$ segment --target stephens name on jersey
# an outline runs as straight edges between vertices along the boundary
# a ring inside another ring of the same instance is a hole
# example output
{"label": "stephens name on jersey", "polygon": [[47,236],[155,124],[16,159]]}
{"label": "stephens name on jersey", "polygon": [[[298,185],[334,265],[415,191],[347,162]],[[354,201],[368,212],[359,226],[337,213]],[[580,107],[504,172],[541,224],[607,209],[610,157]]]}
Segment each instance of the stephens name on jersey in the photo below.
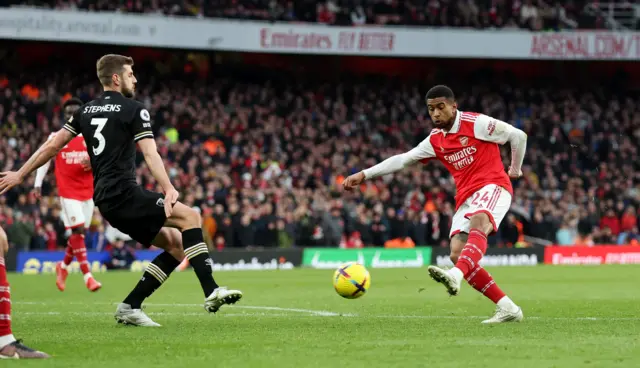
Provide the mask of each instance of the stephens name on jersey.
{"label": "stephens name on jersey", "polygon": [[142,139],[153,137],[151,118],[149,113],[140,102],[125,97],[120,93],[106,90],[100,97],[80,107],[63,127],[74,135],[82,134],[87,146],[94,177],[94,200],[97,205],[124,192],[137,185],[135,172],[136,166],[136,142]]}

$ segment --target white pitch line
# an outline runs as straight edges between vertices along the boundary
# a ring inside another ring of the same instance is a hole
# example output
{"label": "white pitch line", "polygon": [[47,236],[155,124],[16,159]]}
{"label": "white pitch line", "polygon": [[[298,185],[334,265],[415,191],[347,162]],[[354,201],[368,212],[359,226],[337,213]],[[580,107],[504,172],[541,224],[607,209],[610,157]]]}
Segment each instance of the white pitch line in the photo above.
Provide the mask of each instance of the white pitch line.
{"label": "white pitch line", "polygon": [[[47,316],[63,315],[86,316],[112,316],[115,314],[108,312],[55,312],[20,312],[15,315],[24,315]],[[250,316],[273,317],[290,317],[290,314],[278,313],[223,313],[214,315],[217,317],[245,317]],[[155,316],[162,316],[166,315],[177,316],[207,316],[206,312],[199,313],[191,312],[184,313],[178,312],[149,312],[148,315]]]}
{"label": "white pitch line", "polygon": [[[329,317],[336,316],[345,316],[345,314],[337,313],[328,311],[293,308],[288,308],[268,306],[255,306],[233,305],[228,307],[243,309],[265,310],[309,314],[316,316],[325,316]],[[174,304],[158,303],[145,303],[146,306],[169,307],[202,307],[202,304],[190,304],[178,303]],[[55,303],[35,302],[17,302],[13,304],[38,305],[46,305],[53,304]],[[116,305],[119,303],[72,303],[78,305],[84,305],[88,304],[99,305]],[[73,304],[71,303],[57,303],[60,304]]]}

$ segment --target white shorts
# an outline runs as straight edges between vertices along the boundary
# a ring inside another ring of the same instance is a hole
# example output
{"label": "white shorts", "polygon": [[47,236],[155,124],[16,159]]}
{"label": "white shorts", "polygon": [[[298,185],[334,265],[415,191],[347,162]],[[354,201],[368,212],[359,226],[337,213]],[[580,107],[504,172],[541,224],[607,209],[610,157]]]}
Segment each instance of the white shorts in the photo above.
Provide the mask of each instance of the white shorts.
{"label": "white shorts", "polygon": [[94,209],[94,203],[92,199],[82,201],[60,197],[61,205],[61,215],[66,229],[71,229],[83,226],[87,229],[90,225]]}
{"label": "white shorts", "polygon": [[509,210],[511,205],[512,196],[508,191],[500,186],[493,184],[485,186],[470,196],[460,207],[453,217],[450,234],[450,238],[461,232],[469,233],[470,229],[470,217],[481,212],[487,214],[493,226],[495,232],[497,231],[500,224]]}

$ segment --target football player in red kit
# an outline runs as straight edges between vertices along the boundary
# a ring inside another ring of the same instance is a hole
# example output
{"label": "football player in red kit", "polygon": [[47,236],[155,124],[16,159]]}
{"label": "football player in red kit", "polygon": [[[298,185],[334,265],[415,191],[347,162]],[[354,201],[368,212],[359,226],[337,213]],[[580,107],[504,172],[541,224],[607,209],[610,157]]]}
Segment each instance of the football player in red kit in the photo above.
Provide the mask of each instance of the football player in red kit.
{"label": "football player in red kit", "polygon": [[10,286],[8,282],[6,269],[4,255],[8,250],[8,243],[6,234],[2,228],[0,228],[0,359],[38,359],[49,358],[48,354],[35,350],[23,345],[21,341],[16,339],[12,333],[11,322],[11,307]]}
{"label": "football player in red kit", "polygon": [[[395,172],[417,162],[425,163],[433,158],[442,162],[454,178],[456,186],[456,212],[453,217],[450,234],[451,260],[456,266],[449,270],[429,265],[428,270],[432,278],[445,286],[450,295],[458,295],[463,279],[497,305],[495,315],[482,323],[499,323],[523,320],[522,310],[500,289],[491,276],[479,263],[487,249],[487,236],[495,233],[510,207],[513,193],[510,179],[522,176],[521,168],[526,148],[527,137],[524,132],[504,122],[482,114],[458,110],[453,91],[446,86],[438,85],[427,92],[426,99],[428,110],[435,127],[427,138],[410,151],[393,156],[374,166],[346,178],[343,183],[344,190],[355,189],[364,181]],[[511,147],[511,165],[507,173],[504,169],[499,146],[508,142]]]}
{"label": "football player in red kit", "polygon": [[[80,268],[83,274],[86,287],[91,291],[98,291],[102,285],[92,276],[87,258],[87,252],[85,244],[84,234],[91,222],[94,210],[93,193],[93,177],[86,145],[81,134],[70,141],[57,155],[55,159],[55,174],[61,206],[61,215],[66,228],[71,229],[72,233],[68,240],[64,259],[56,265],[56,285],[61,292],[65,290],[68,273],[67,268],[75,256],[80,264]],[[65,102],[63,106],[65,121],[69,120],[73,114],[82,104],[81,100],[73,98]],[[47,163],[37,170],[34,192],[36,196],[40,197],[42,183],[51,164]],[[53,133],[48,139],[53,139]]]}

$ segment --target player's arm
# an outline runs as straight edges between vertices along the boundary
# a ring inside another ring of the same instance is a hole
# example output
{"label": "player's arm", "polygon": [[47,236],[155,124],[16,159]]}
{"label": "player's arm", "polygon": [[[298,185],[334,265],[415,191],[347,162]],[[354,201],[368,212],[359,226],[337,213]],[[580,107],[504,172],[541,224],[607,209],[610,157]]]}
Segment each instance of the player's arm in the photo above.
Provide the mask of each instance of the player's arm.
{"label": "player's arm", "polygon": [[[43,182],[46,175],[50,167],[50,165],[51,161],[47,161],[43,166],[39,167],[36,171],[36,176],[34,186],[34,192],[38,198],[39,196],[40,198],[40,193]],[[52,133],[48,137],[47,141],[51,140],[56,135]]]}
{"label": "player's arm", "polygon": [[135,141],[143,154],[146,163],[153,176],[163,189],[165,193],[170,189],[174,189],[166,172],[163,161],[158,152],[154,137],[150,115],[148,111],[141,104],[135,111],[132,121],[131,130]]}
{"label": "player's arm", "polygon": [[156,144],[154,139],[140,139],[137,143],[144,157],[146,163],[153,176],[163,189],[165,193],[169,190],[174,189],[173,185],[171,183],[160,154],[158,153]]}
{"label": "player's arm", "polygon": [[29,159],[18,171],[18,173],[21,177],[23,179],[33,172],[35,170],[50,162],[51,159],[66,145],[76,136],[64,128],[57,132],[52,139],[46,141]]}
{"label": "player's arm", "polygon": [[162,159],[157,150],[152,129],[152,125],[149,112],[141,105],[136,111],[133,118],[131,129],[134,139],[143,154],[146,163],[153,176],[161,186],[165,194],[165,213],[168,218],[172,214],[173,205],[177,202],[178,197],[178,193],[171,183],[163,163]]}
{"label": "player's arm", "polygon": [[17,172],[6,172],[0,173],[0,195],[3,194],[20,183],[30,174],[35,170],[51,160],[52,158],[80,132],[79,121],[80,110],[79,109],[60,130],[55,135],[52,139],[48,139],[29,159]]}
{"label": "player's arm", "polygon": [[374,178],[396,172],[409,166],[410,166],[419,161],[435,157],[435,152],[430,141],[430,136],[429,136],[417,146],[411,150],[401,154],[395,155],[379,163],[378,164],[346,178],[343,184],[344,189],[351,190],[360,184],[365,180]]}
{"label": "player's arm", "polygon": [[486,115],[479,115],[474,125],[474,133],[476,138],[486,141],[497,143],[503,145],[509,141],[511,148],[511,162],[509,170],[509,176],[516,178],[522,175],[521,170],[526,149],[527,139],[526,133],[519,129],[507,123],[497,119],[492,118]]}

